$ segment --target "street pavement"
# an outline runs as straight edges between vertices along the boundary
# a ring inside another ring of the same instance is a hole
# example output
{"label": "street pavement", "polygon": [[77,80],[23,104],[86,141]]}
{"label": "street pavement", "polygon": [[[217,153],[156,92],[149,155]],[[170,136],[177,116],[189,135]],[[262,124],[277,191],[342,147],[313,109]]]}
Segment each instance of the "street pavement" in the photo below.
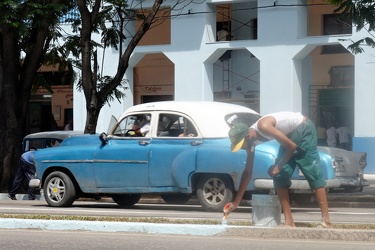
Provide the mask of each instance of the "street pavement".
{"label": "street pavement", "polygon": [[[53,230],[64,230],[106,232],[118,232],[139,233],[162,234],[189,235],[212,236],[218,236],[222,235],[238,237],[261,238],[277,238],[310,239],[331,240],[352,241],[375,241],[375,229],[350,229],[316,228],[300,227],[294,228],[282,226],[271,227],[259,226],[206,225],[190,224],[171,224],[149,223],[125,222],[84,221],[58,220],[15,219],[11,218],[0,218],[0,228],[7,229],[30,229]],[[375,207],[375,193],[373,193],[375,186],[375,175],[364,175],[369,182],[371,188],[365,188],[363,192],[357,193],[334,193],[328,195],[329,206],[334,208],[335,204],[342,206],[354,207],[358,206]],[[155,199],[142,199],[141,203],[157,203],[163,201]],[[15,197],[20,200],[26,200],[28,195],[20,194]],[[0,194],[0,199],[9,199],[6,194]],[[36,199],[44,199],[40,195]]]}

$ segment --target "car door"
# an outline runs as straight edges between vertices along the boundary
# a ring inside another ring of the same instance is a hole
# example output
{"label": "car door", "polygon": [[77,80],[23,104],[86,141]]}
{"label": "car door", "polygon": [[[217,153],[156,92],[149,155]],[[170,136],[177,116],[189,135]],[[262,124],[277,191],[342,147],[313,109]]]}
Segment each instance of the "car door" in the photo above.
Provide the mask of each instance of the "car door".
{"label": "car door", "polygon": [[136,192],[149,186],[148,179],[148,157],[150,145],[150,137],[143,135],[135,135],[134,124],[138,116],[141,115],[147,117],[147,121],[151,121],[151,113],[126,116],[116,124],[112,134],[109,137],[107,144],[98,147],[94,154],[94,168],[97,188],[104,192]]}
{"label": "car door", "polygon": [[183,114],[171,112],[160,112],[157,119],[158,123],[157,130],[150,146],[149,175],[149,181],[150,187],[158,188],[162,187],[167,191],[179,190],[181,188],[187,188],[189,185],[189,175],[196,169],[196,156],[198,147],[201,145],[202,141],[197,128],[189,117]]}

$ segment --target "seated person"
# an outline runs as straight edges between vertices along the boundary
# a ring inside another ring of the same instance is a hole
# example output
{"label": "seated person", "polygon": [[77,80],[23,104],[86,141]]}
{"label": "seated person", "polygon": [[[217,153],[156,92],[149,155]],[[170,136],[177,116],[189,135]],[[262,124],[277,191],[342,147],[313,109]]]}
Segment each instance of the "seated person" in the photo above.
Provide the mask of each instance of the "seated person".
{"label": "seated person", "polygon": [[148,134],[150,130],[150,124],[149,120],[147,120],[145,116],[141,115],[139,116],[137,116],[137,118],[134,123],[132,127],[132,128],[135,132],[136,136],[148,136]]}
{"label": "seated person", "polygon": [[186,126],[183,133],[179,134],[178,137],[196,137],[197,135],[196,129],[194,127],[191,123],[190,121],[186,121]]}

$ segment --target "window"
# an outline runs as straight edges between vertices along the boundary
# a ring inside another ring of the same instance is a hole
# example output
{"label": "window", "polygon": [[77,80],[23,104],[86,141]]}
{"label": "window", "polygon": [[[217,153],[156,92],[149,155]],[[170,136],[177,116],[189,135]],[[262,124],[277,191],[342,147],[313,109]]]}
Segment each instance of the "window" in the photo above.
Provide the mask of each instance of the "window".
{"label": "window", "polygon": [[39,149],[43,148],[43,145],[44,139],[34,139],[32,140],[26,141],[25,148],[24,150],[26,151]]}
{"label": "window", "polygon": [[[142,38],[138,44],[138,46],[152,45],[171,44],[171,8],[163,8],[165,9],[160,8],[157,12],[153,22],[150,27],[150,28]],[[138,30],[143,23],[145,17],[150,13],[151,9],[141,9],[136,12],[135,26],[135,30]]]}
{"label": "window", "polygon": [[352,21],[350,17],[348,17],[338,14],[326,14],[328,15],[323,15],[323,24],[324,28],[323,33],[325,35],[348,34],[352,34]]}
{"label": "window", "polygon": [[[212,8],[215,8],[216,14],[216,31],[214,28],[214,32],[216,37],[216,41],[222,41],[245,40],[252,40],[257,39],[257,30],[258,22],[257,24],[258,10],[258,1],[235,1],[237,3],[232,3],[233,1],[225,1],[228,3],[221,3],[221,0],[219,4],[215,4]],[[212,22],[212,28],[214,25]]]}
{"label": "window", "polygon": [[258,29],[258,21],[256,17],[255,19],[252,19],[251,21],[252,25],[251,29],[252,27],[252,39],[256,39],[255,40],[257,39]]}
{"label": "window", "polygon": [[157,133],[158,137],[196,137],[197,135],[197,131],[192,122],[187,118],[183,116],[174,114],[160,114],[159,119],[159,121]]}
{"label": "window", "polygon": [[232,37],[230,29],[231,25],[230,22],[217,22],[216,26],[217,28],[217,32],[216,37],[217,35],[217,41],[228,41],[232,40]]}
{"label": "window", "polygon": [[354,83],[354,67],[352,66],[332,66],[329,72],[331,80],[330,84],[333,86],[352,86]]}
{"label": "window", "polygon": [[323,46],[322,47],[322,54],[336,54],[351,53],[348,50],[341,45],[325,45]]}
{"label": "window", "polygon": [[[352,21],[350,17],[348,17],[338,14],[326,14],[328,15],[323,15],[323,35],[327,35],[348,34],[352,34]],[[350,52],[341,45],[325,45],[323,46],[322,47],[322,54],[331,54],[348,53]]]}
{"label": "window", "polygon": [[149,137],[150,133],[150,127],[151,115],[149,114],[137,114],[135,115],[131,115],[126,117],[117,124],[113,132],[113,135],[117,136],[128,137]]}
{"label": "window", "polygon": [[43,138],[39,139],[33,139],[27,140],[24,142],[24,146],[25,145],[23,150],[26,152],[26,151],[35,150],[51,147],[58,147],[62,141],[63,140],[57,139],[48,139]]}

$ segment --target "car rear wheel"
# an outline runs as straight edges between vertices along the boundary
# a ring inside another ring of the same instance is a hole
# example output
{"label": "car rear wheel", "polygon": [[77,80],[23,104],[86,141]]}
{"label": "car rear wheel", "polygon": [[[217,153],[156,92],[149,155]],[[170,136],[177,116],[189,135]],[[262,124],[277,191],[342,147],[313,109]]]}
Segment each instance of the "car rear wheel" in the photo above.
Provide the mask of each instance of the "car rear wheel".
{"label": "car rear wheel", "polygon": [[197,197],[199,202],[205,211],[223,211],[225,204],[232,201],[234,194],[234,190],[232,182],[228,176],[222,175],[208,175],[201,177],[197,184]]}
{"label": "car rear wheel", "polygon": [[188,194],[164,194],[160,196],[166,203],[177,204],[184,204],[189,201],[191,196]]}
{"label": "car rear wheel", "polygon": [[45,180],[44,189],[44,194],[46,202],[51,206],[56,207],[66,207],[71,206],[76,198],[76,191],[73,183],[69,176],[62,172],[58,171],[49,174]]}
{"label": "car rear wheel", "polygon": [[137,194],[120,194],[118,195],[113,195],[112,198],[119,206],[125,207],[132,206],[137,203],[138,203],[141,197],[141,195]]}

